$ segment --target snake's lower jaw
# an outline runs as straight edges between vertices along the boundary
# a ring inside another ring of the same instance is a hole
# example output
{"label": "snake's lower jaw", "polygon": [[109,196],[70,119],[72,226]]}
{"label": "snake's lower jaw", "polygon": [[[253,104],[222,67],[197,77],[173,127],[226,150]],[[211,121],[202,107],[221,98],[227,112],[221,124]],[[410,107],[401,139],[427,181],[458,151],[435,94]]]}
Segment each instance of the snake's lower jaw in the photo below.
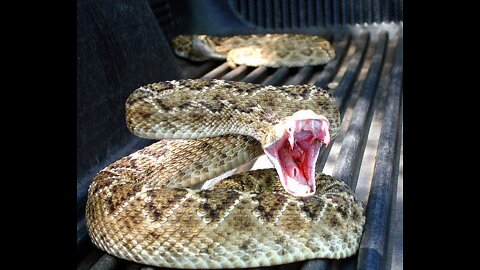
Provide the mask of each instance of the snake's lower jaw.
{"label": "snake's lower jaw", "polygon": [[280,177],[280,179],[282,184],[286,191],[292,195],[298,197],[306,197],[313,196],[315,193],[315,180],[313,180],[313,185],[310,183],[301,182],[297,179],[291,177],[287,175],[288,176]]}
{"label": "snake's lower jaw", "polygon": [[281,183],[285,190],[290,194],[294,196],[301,197],[306,197],[314,195],[316,191],[315,174],[315,165],[308,173],[304,173],[291,159],[286,159],[282,156],[286,155],[284,153],[276,154],[272,154],[267,152],[267,155],[274,166],[276,170],[279,177]]}

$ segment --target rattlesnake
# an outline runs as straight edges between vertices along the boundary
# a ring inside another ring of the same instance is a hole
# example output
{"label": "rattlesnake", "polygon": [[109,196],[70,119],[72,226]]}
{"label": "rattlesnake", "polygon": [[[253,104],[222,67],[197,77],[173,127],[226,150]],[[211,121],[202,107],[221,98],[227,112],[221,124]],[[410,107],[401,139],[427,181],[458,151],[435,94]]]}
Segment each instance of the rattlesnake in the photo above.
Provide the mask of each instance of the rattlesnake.
{"label": "rattlesnake", "polygon": [[233,68],[237,65],[279,67],[294,67],[325,64],[335,57],[335,52],[329,41],[326,40],[319,36],[312,35],[290,34],[267,34],[263,35],[247,35],[225,36],[193,35],[180,35],[172,39],[172,47],[174,52],[179,56],[195,61],[204,61],[210,59],[226,59],[229,65]]}
{"label": "rattlesnake", "polygon": [[[241,268],[274,265],[315,258],[343,258],[355,254],[358,249],[365,219],[363,206],[344,182],[329,176],[315,173],[315,164],[320,148],[334,138],[339,128],[340,117],[332,98],[326,91],[312,85],[293,85],[277,87],[219,80],[180,80],[156,83],[141,87],[132,93],[126,103],[127,126],[132,132],[142,137],[161,140],[112,164],[98,173],[90,186],[86,210],[87,226],[93,243],[102,250],[121,258],[149,265],[177,268]],[[223,180],[209,189],[196,189],[191,186],[222,174],[265,153],[277,169],[267,169],[238,174]]]}

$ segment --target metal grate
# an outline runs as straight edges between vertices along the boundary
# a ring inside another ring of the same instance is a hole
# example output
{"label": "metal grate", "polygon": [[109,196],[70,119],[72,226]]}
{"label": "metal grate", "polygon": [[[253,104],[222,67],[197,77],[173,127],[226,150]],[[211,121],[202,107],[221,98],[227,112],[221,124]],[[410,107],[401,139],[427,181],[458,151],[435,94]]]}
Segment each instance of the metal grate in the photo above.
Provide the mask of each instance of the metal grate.
{"label": "metal grate", "polygon": [[[322,87],[337,85],[332,91],[342,114],[342,125],[337,137],[329,147],[320,153],[317,170],[337,177],[349,184],[355,191],[357,196],[367,207],[367,219],[362,242],[358,255],[342,260],[314,260],[273,267],[270,269],[403,269],[403,217],[402,136],[403,28],[403,24],[383,24],[366,26],[353,26],[325,34],[336,49],[336,58],[324,67],[280,68],[253,67],[239,66],[234,69],[229,68],[225,62],[213,61],[202,63],[192,63],[178,58],[178,64],[184,72],[184,78],[213,78],[273,85],[298,84],[312,83]],[[157,269],[117,259],[91,246],[79,260],[76,269]],[[254,167],[271,166],[260,159]]]}
{"label": "metal grate", "polygon": [[368,23],[381,22],[396,22],[403,21],[403,0],[368,0],[364,1],[352,0],[330,1],[332,0],[283,0],[279,1],[269,0],[230,0],[229,3],[241,18],[261,28],[273,29],[306,28],[324,26],[354,24],[358,22]]}

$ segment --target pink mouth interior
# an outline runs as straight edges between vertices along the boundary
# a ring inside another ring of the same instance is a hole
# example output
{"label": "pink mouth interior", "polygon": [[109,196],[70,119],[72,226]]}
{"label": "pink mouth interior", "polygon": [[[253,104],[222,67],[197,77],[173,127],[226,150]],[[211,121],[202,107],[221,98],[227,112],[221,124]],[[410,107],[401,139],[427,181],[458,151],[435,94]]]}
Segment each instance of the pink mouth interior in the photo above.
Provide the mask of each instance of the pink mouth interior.
{"label": "pink mouth interior", "polygon": [[[300,114],[295,116],[287,124],[282,138],[276,143],[265,149],[267,154],[274,165],[279,175],[282,184],[287,192],[295,196],[304,197],[314,195],[316,187],[315,182],[315,167],[319,152],[322,143],[328,145],[330,141],[329,127],[329,123],[327,119],[321,116],[315,115],[316,119],[298,119],[304,117],[300,110]],[[306,116],[311,118],[311,115]]]}

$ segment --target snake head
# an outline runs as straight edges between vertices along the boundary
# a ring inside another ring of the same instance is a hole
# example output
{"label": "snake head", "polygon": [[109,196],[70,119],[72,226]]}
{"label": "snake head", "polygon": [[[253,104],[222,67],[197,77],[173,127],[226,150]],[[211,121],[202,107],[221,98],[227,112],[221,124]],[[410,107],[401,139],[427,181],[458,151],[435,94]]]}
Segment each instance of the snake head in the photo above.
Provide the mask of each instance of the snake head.
{"label": "snake head", "polygon": [[211,58],[222,60],[226,58],[226,55],[231,48],[228,48],[226,51],[219,48],[218,47],[215,41],[215,40],[219,40],[216,38],[211,36],[203,35],[195,35],[192,39],[192,49],[196,52],[203,55],[207,56]]}
{"label": "snake head", "polygon": [[282,184],[286,191],[294,196],[305,197],[314,195],[316,190],[315,175],[315,166],[322,144],[327,145],[330,143],[329,121],[324,116],[318,115],[314,112],[310,110],[300,110],[273,127],[267,135],[264,144],[264,151],[276,169]]}

